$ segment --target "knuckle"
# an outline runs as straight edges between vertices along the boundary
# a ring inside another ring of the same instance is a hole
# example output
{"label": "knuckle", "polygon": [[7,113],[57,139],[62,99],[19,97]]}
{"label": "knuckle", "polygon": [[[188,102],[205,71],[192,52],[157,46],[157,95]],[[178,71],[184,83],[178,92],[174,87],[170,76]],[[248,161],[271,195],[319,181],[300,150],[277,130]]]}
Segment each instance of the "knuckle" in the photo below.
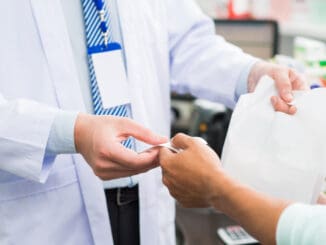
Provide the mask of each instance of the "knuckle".
{"label": "knuckle", "polygon": [[177,138],[181,136],[182,136],[182,132],[181,134],[180,132],[176,134],[175,137],[176,138]]}
{"label": "knuckle", "polygon": [[283,80],[279,78],[285,78],[283,77],[289,76],[289,72],[288,68],[280,67],[278,66],[276,67],[271,70],[271,74],[274,79],[276,79],[276,82],[280,82]]}
{"label": "knuckle", "polygon": [[159,162],[162,168],[162,169],[166,169],[167,167],[167,161],[166,156],[162,155],[162,153],[160,153],[159,158]]}
{"label": "knuckle", "polygon": [[112,153],[106,148],[108,147],[101,146],[98,150],[98,154],[100,158],[104,157],[106,158],[110,158],[108,159],[112,158]]}
{"label": "knuckle", "polygon": [[185,134],[181,133],[178,133],[173,137],[172,142],[172,143],[177,141],[178,142],[183,142],[187,144],[191,142],[192,140],[193,139],[189,136]]}
{"label": "knuckle", "polygon": [[103,173],[102,172],[96,165],[93,169],[94,172],[96,176],[101,177],[99,176]]}
{"label": "knuckle", "polygon": [[169,188],[169,192],[172,197],[176,199],[177,199],[177,194],[174,190],[170,190]]}
{"label": "knuckle", "polygon": [[162,181],[165,186],[169,186],[169,182],[167,178],[164,176],[163,175]]}
{"label": "knuckle", "polygon": [[280,101],[278,100],[276,100],[273,105],[274,105],[275,109],[279,109],[280,107]]}
{"label": "knuckle", "polygon": [[269,74],[270,72],[269,76],[270,74],[273,78],[277,77],[277,76],[279,72],[279,68],[277,67],[272,67],[272,69],[270,69]]}
{"label": "knuckle", "polygon": [[196,143],[199,143],[191,137],[189,136],[188,136],[183,139],[183,140],[186,146],[192,147],[196,145]]}
{"label": "knuckle", "polygon": [[164,161],[160,161],[160,165],[163,171],[166,172],[168,170],[167,163]]}
{"label": "knuckle", "polygon": [[177,142],[181,139],[182,135],[182,133],[178,133],[171,139],[171,143],[173,144]]}
{"label": "knuckle", "polygon": [[106,176],[102,173],[96,173],[95,171],[96,176],[100,178],[102,180],[106,180]]}
{"label": "knuckle", "polygon": [[96,164],[93,168],[93,171],[95,175],[101,179],[105,178],[104,177],[104,173],[101,168],[97,165]]}
{"label": "knuckle", "polygon": [[185,135],[182,133],[177,133],[174,138],[177,139],[183,138]]}
{"label": "knuckle", "polygon": [[96,161],[98,162],[95,162],[95,164],[93,168],[95,172],[96,173],[100,174],[106,172],[107,170],[107,165],[100,161]]}

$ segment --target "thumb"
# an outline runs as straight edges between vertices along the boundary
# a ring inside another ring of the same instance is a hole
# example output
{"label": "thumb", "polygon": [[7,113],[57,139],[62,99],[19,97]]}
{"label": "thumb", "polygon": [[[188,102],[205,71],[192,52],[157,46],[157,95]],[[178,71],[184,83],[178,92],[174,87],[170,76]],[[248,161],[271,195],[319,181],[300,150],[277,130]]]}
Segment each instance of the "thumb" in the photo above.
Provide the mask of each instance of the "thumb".
{"label": "thumb", "polygon": [[177,148],[178,149],[182,149],[184,150],[188,148],[193,144],[195,143],[196,139],[187,135],[180,133],[173,137],[171,141],[173,146]]}
{"label": "thumb", "polygon": [[170,158],[174,156],[176,154],[172,152],[170,152],[172,151],[167,148],[163,147],[161,147],[159,153],[159,162],[161,166],[162,166],[170,160]]}
{"label": "thumb", "polygon": [[159,135],[146,128],[141,125],[130,119],[127,119],[123,121],[122,125],[120,125],[123,129],[123,133],[128,136],[131,136],[135,138],[148,144],[155,145],[164,143],[168,142],[168,138],[164,136]]}

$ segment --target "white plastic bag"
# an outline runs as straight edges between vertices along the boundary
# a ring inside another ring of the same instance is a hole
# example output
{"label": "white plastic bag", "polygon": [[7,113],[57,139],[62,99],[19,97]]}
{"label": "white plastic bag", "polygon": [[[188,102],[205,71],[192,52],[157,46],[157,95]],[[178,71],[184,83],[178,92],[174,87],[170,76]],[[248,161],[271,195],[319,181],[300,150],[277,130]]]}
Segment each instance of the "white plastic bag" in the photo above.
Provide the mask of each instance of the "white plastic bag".
{"label": "white plastic bag", "polygon": [[242,96],[233,114],[222,156],[222,164],[226,171],[233,177],[259,191],[283,199],[308,203],[315,203],[323,185],[326,170],[326,89],[319,89],[302,92],[295,92],[295,98],[294,102],[298,109],[297,113],[293,116],[274,111],[270,101],[270,97],[277,94],[273,80],[267,76],[263,77],[254,93]]}

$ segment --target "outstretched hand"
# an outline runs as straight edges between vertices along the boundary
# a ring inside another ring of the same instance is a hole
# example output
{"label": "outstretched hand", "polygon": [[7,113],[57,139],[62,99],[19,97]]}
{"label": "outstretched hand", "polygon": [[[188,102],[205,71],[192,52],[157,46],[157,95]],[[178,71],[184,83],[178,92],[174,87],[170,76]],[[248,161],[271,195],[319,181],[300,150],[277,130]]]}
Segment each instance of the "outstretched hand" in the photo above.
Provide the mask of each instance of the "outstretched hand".
{"label": "outstretched hand", "polygon": [[307,90],[308,87],[301,75],[292,69],[278,65],[266,62],[261,61],[256,63],[253,67],[249,75],[248,84],[248,92],[253,92],[262,76],[267,75],[274,79],[276,88],[278,90],[279,96],[275,96],[271,97],[271,102],[275,110],[286,113],[292,115],[296,113],[297,109],[291,102],[293,102],[293,91],[298,90]]}
{"label": "outstretched hand", "polygon": [[212,196],[218,191],[214,185],[216,178],[223,175],[220,166],[220,162],[219,158],[213,150],[201,141],[195,138],[182,134],[177,134],[172,140],[173,146],[183,150],[176,154],[172,152],[168,149],[163,147],[160,151],[160,163],[163,173],[163,183],[168,187],[170,194],[180,202],[184,207],[207,207],[212,205]]}
{"label": "outstretched hand", "polygon": [[85,159],[90,165],[97,176],[104,180],[108,180],[130,176],[148,171],[158,165],[158,156],[159,150],[154,148],[150,151],[139,153],[124,147],[121,142],[131,137],[152,145],[155,145],[167,142],[167,138],[157,135],[130,119],[110,116],[97,116],[84,114],[80,114],[77,118],[75,126],[75,144],[77,152],[82,154]]}

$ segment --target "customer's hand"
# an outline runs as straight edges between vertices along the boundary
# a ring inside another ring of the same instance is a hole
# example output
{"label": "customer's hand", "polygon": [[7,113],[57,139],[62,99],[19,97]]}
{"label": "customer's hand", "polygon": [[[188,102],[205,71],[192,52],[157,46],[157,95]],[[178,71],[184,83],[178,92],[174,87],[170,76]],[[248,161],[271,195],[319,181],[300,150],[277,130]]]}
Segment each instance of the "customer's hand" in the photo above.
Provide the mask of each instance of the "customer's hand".
{"label": "customer's hand", "polygon": [[107,180],[134,175],[150,170],[158,165],[158,149],[154,149],[148,152],[138,153],[124,147],[121,142],[131,136],[146,143],[154,145],[167,142],[167,138],[155,134],[130,119],[110,116],[98,116],[83,114],[79,114],[76,121],[75,128],[75,144],[77,152],[82,154],[85,159],[92,168],[95,174],[103,180]]}
{"label": "customer's hand", "polygon": [[172,139],[173,146],[183,150],[179,153],[173,153],[166,148],[161,148],[159,158],[163,173],[163,183],[168,187],[170,194],[178,200],[184,207],[207,207],[212,205],[211,200],[213,193],[216,193],[216,186],[214,181],[220,174],[222,170],[220,168],[220,160],[214,151],[202,142],[184,134],[179,134]]}
{"label": "customer's hand", "polygon": [[293,90],[307,90],[308,87],[301,75],[296,72],[292,69],[278,65],[262,61],[256,63],[253,67],[249,75],[248,82],[248,88],[249,92],[253,92],[255,89],[261,77],[265,75],[268,75],[275,80],[275,84],[280,96],[272,96],[271,101],[276,111],[280,111],[289,114],[296,114],[297,109],[294,105],[289,105],[293,100]]}

